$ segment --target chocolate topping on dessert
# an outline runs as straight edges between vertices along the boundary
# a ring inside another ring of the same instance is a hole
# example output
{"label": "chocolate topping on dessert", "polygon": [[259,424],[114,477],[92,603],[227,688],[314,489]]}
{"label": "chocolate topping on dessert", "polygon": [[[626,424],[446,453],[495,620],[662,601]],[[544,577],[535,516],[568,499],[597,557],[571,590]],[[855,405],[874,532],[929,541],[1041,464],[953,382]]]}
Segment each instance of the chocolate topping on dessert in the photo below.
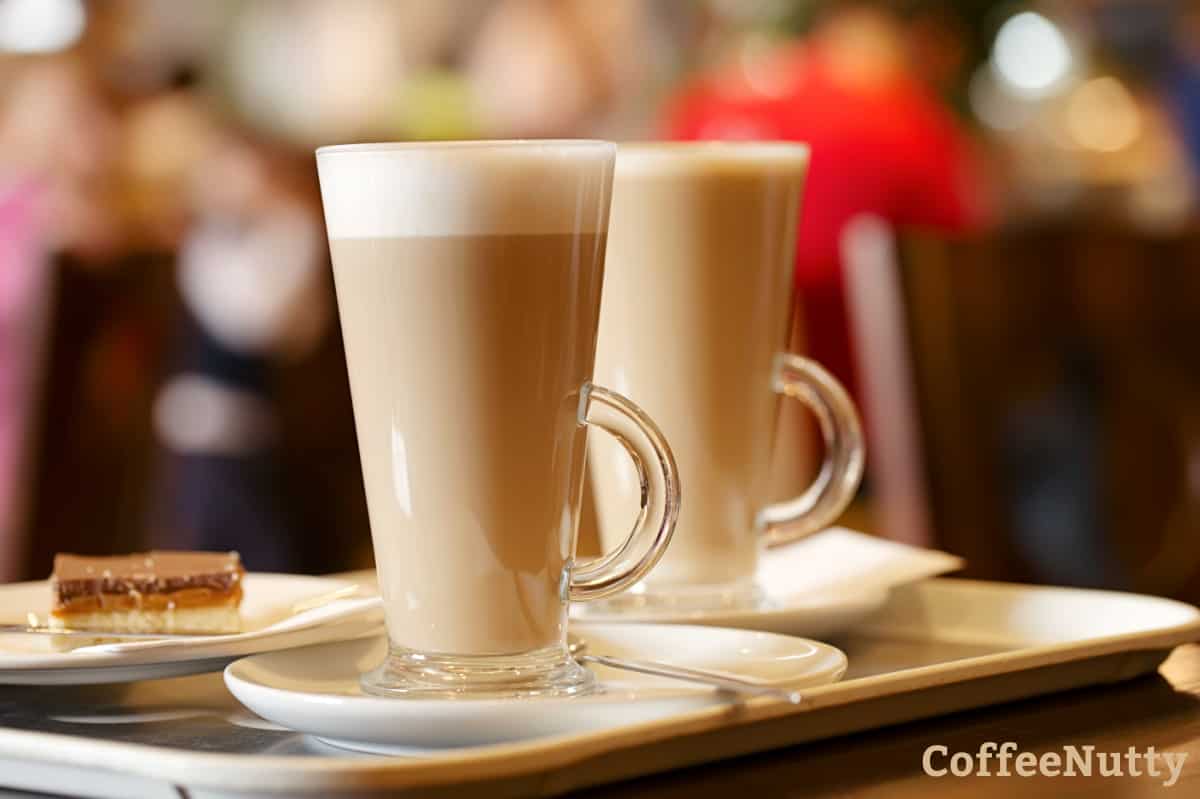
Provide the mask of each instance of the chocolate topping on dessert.
{"label": "chocolate topping on dessert", "polygon": [[128,555],[99,557],[59,554],[55,558],[52,582],[56,605],[61,607],[81,598],[108,595],[168,594],[195,589],[204,589],[215,594],[239,593],[244,570],[237,552],[220,553],[172,551],[152,551]]}

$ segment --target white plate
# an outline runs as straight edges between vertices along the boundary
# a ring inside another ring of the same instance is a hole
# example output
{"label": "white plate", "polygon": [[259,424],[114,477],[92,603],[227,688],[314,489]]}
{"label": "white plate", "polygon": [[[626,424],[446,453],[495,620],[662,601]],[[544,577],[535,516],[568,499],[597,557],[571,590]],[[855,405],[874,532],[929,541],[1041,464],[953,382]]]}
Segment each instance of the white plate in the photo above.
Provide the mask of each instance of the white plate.
{"label": "white plate", "polygon": [[[382,613],[378,608],[360,613],[325,613],[324,620],[336,617],[338,622],[276,630],[265,629],[291,616],[294,604],[319,597],[353,585],[345,581],[297,575],[252,573],[245,575],[242,615],[245,634],[206,637],[202,640],[166,645],[162,642],[123,645],[110,652],[99,646],[64,652],[53,651],[50,637],[0,633],[0,684],[66,685],[133,681],[220,670],[232,660],[245,655],[375,634],[381,629]],[[22,623],[31,611],[44,619],[52,598],[48,581],[0,585],[0,622]],[[346,610],[354,610],[356,600],[345,600]]]}
{"label": "white plate", "polygon": [[[258,655],[237,661],[225,670],[225,684],[239,701],[266,720],[316,736],[335,746],[391,754],[406,754],[556,735],[638,723],[716,704],[729,704],[731,714],[739,711],[743,701],[705,686],[600,667],[593,668],[601,683],[601,692],[583,697],[485,700],[389,699],[362,694],[358,674],[380,663],[386,651],[386,641],[383,637],[315,646],[287,652]],[[588,652],[665,662],[682,666],[715,670],[789,687],[804,688],[834,683],[844,675],[848,663],[842,651],[818,642],[763,632],[688,626],[576,624],[571,631],[587,640]],[[752,703],[783,703],[775,698],[756,698]]]}

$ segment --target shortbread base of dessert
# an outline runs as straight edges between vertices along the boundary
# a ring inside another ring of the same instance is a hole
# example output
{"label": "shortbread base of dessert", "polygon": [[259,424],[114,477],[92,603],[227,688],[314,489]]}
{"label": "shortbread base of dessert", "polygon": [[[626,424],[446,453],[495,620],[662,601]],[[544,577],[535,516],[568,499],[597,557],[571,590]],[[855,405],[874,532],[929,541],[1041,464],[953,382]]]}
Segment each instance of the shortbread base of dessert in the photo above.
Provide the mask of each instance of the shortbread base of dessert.
{"label": "shortbread base of dessert", "polygon": [[238,607],[230,605],[166,610],[138,610],[80,613],[50,616],[48,620],[50,628],[95,631],[97,637],[73,636],[51,636],[53,650],[64,652],[86,646],[113,643],[128,643],[129,639],[104,637],[105,632],[164,634],[228,634],[241,632],[241,621]]}
{"label": "shortbread base of dessert", "polygon": [[154,610],[150,609],[110,610],[99,612],[73,613],[50,616],[49,623],[52,628],[109,632],[181,634],[225,634],[241,632],[240,610],[234,605]]}

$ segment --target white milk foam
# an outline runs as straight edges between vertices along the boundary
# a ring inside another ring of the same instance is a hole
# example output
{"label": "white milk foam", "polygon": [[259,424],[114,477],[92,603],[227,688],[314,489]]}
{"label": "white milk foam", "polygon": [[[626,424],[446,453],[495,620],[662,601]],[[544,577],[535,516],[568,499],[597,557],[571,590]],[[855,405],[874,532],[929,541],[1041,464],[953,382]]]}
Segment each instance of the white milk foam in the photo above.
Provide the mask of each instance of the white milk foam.
{"label": "white milk foam", "polygon": [[756,175],[762,174],[764,166],[769,166],[773,173],[786,174],[788,170],[805,172],[809,166],[810,148],[802,143],[776,142],[700,141],[696,142],[655,142],[619,144],[615,171],[622,175],[689,175],[702,174],[725,175],[748,171]]}
{"label": "white milk foam", "polygon": [[615,145],[596,141],[524,141],[520,142],[365,145],[344,145],[320,148],[316,155],[328,235],[332,239],[534,234],[596,233],[607,230],[608,203],[600,201],[611,188]]}

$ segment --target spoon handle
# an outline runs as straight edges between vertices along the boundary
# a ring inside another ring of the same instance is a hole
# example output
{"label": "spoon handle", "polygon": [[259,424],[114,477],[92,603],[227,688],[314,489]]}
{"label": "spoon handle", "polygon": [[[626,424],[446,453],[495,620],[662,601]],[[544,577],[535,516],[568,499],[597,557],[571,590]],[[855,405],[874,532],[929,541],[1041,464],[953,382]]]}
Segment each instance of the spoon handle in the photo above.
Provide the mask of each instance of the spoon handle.
{"label": "spoon handle", "polygon": [[591,663],[656,676],[660,676],[709,685],[719,689],[745,695],[768,696],[798,705],[803,700],[800,692],[771,686],[733,676],[650,661],[638,660],[601,655],[580,654],[575,659],[583,663]]}

